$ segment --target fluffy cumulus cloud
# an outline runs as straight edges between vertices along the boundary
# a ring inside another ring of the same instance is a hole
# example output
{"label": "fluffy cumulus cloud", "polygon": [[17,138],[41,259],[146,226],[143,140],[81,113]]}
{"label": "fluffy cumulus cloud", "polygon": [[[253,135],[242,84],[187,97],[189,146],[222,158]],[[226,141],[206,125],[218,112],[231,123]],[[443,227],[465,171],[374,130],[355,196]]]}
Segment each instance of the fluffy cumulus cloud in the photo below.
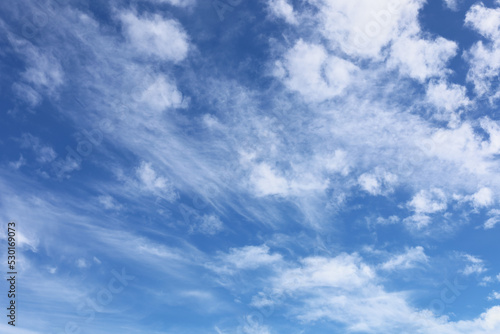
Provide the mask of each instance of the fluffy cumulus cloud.
{"label": "fluffy cumulus cloud", "polygon": [[483,187],[473,194],[470,198],[472,202],[475,207],[487,207],[493,204],[494,202],[494,197],[493,193],[491,189],[486,187]]}
{"label": "fluffy cumulus cloud", "polygon": [[254,270],[263,267],[279,264],[282,260],[282,255],[275,253],[271,253],[269,247],[265,245],[260,246],[246,246],[239,248],[232,248],[226,253],[220,253],[218,256],[220,262],[214,265],[210,265],[215,271],[222,272],[238,270]]}
{"label": "fluffy cumulus cloud", "polygon": [[[253,304],[260,308],[277,303],[285,302],[294,304],[291,314],[303,323],[313,323],[323,319],[345,324],[347,332],[386,332],[395,333],[404,328],[413,332],[426,333],[440,332],[454,334],[465,333],[470,330],[475,333],[490,333],[500,327],[497,306],[487,310],[476,319],[465,321],[452,322],[444,317],[435,316],[431,309],[417,310],[406,301],[405,293],[388,292],[380,285],[376,272],[356,254],[340,254],[332,258],[318,257],[310,257],[273,277],[271,290],[255,296]],[[387,262],[386,269],[411,266],[409,259],[428,260],[420,246],[409,250],[406,254]]]}
{"label": "fluffy cumulus cloud", "polygon": [[484,118],[479,120],[478,124],[480,129],[488,134],[488,137],[484,138],[478,135],[471,123],[465,122],[458,127],[450,129],[439,128],[431,135],[430,139],[424,139],[423,144],[426,149],[426,153],[457,164],[460,168],[472,173],[481,175],[489,172],[495,168],[496,162],[490,158],[498,153],[499,148],[497,139],[499,134],[499,123],[488,118]]}
{"label": "fluffy cumulus cloud", "polygon": [[390,63],[398,65],[402,73],[417,80],[422,81],[432,77],[438,77],[446,75],[449,71],[446,66],[448,61],[457,53],[457,46],[455,42],[440,37],[435,40],[427,40],[417,37],[410,36],[397,39],[392,46],[391,59]]}
{"label": "fluffy cumulus cloud", "polygon": [[374,173],[365,173],[359,176],[358,181],[361,188],[365,191],[372,195],[376,195],[385,194],[392,192],[397,182],[397,176],[391,173],[378,170]]}
{"label": "fluffy cumulus cloud", "polygon": [[288,182],[284,177],[280,176],[276,170],[272,169],[267,163],[258,164],[252,173],[251,180],[255,188],[255,192],[260,196],[275,195],[287,195],[289,191],[289,187]]}
{"label": "fluffy cumulus cloud", "polygon": [[429,190],[423,190],[416,194],[408,204],[413,211],[417,213],[433,213],[445,210],[447,207],[447,201],[446,196],[441,189],[433,189]]}
{"label": "fluffy cumulus cloud", "polygon": [[455,11],[459,9],[459,5],[461,0],[444,0],[445,3],[448,8]]}
{"label": "fluffy cumulus cloud", "polygon": [[141,91],[139,98],[137,99],[139,103],[143,103],[149,106],[153,110],[161,111],[167,108],[174,107],[179,107],[183,106],[183,97],[177,88],[178,87],[163,76],[158,76],[151,81],[149,87],[148,85],[142,93]]}
{"label": "fluffy cumulus cloud", "polygon": [[294,47],[285,54],[284,59],[277,62],[275,72],[277,77],[279,77],[288,88],[301,94],[308,100],[315,101],[322,101],[339,95],[348,87],[356,73],[357,67],[348,61],[344,59],[333,56],[329,56],[323,46],[309,43],[299,40]]}
{"label": "fluffy cumulus cloud", "polygon": [[466,88],[463,86],[455,84],[450,84],[443,80],[439,81],[435,81],[430,83],[427,87],[426,97],[429,103],[435,106],[439,111],[433,115],[434,117],[439,120],[449,121],[452,125],[460,123],[460,115],[467,106],[471,103],[466,94]]}
{"label": "fluffy cumulus cloud", "polygon": [[139,187],[146,192],[154,194],[160,196],[169,200],[175,200],[176,194],[171,184],[165,177],[157,175],[157,172],[152,168],[152,164],[143,161],[140,165],[136,170],[136,175],[139,182]]}
{"label": "fluffy cumulus cloud", "polygon": [[446,194],[440,189],[435,188],[428,190],[422,190],[416,194],[414,196],[407,204],[408,208],[415,213],[403,220],[410,228],[419,230],[428,226],[432,223],[432,214],[445,211],[448,206],[448,200]]}
{"label": "fluffy cumulus cloud", "polygon": [[382,48],[387,45],[403,31],[408,29],[413,30],[418,29],[416,16],[424,1],[417,0],[382,0],[372,1],[366,0],[355,2],[344,0],[340,1],[328,0],[310,0],[309,2],[318,8],[319,31],[335,46],[350,54],[365,57],[380,58]]}
{"label": "fluffy cumulus cloud", "polygon": [[189,42],[187,34],[182,27],[176,20],[164,18],[158,14],[140,16],[136,13],[131,11],[124,11],[119,14],[119,20],[123,23],[124,31],[132,46],[140,53],[145,55],[158,57],[160,59],[175,62],[179,62],[186,58],[189,50]]}
{"label": "fluffy cumulus cloud", "polygon": [[361,1],[357,2],[345,1],[312,0],[308,1],[318,8],[318,15],[319,29],[325,38],[330,41],[330,48],[339,48],[349,55],[377,60],[388,59],[388,65],[399,69],[403,75],[422,81],[432,77],[444,77],[448,72],[447,63],[456,54],[458,47],[455,42],[439,37],[429,40],[422,32],[418,23],[418,14],[425,1],[413,0],[393,0]]}
{"label": "fluffy cumulus cloud", "polygon": [[[471,28],[483,36],[487,41],[477,41],[465,55],[468,60],[470,67],[467,77],[474,85],[476,93],[481,96],[489,92],[492,88],[492,82],[498,77],[500,66],[500,9],[496,8],[487,8],[481,2],[471,7],[466,16],[465,22]],[[496,99],[496,93],[492,96]]]}
{"label": "fluffy cumulus cloud", "polygon": [[319,169],[318,173],[323,171],[334,173],[342,173],[347,171],[343,161],[328,160],[319,162],[318,165],[308,166],[307,164],[294,166],[291,170],[284,171],[266,162],[261,162],[249,161],[250,169],[250,175],[248,184],[249,188],[256,196],[261,197],[270,196],[287,197],[300,196],[300,194],[309,193],[313,194],[323,192],[327,187],[328,180],[321,175],[317,175],[309,169],[312,167]]}
{"label": "fluffy cumulus cloud", "polygon": [[298,24],[298,19],[297,19],[292,6],[287,0],[269,0],[268,4],[271,14],[279,18],[284,20],[290,24]]}
{"label": "fluffy cumulus cloud", "polygon": [[489,297],[488,295],[488,300],[500,300],[500,293],[495,291],[493,291],[490,295]]}
{"label": "fluffy cumulus cloud", "polygon": [[301,261],[301,267],[286,270],[277,277],[275,287],[279,291],[296,291],[307,290],[318,286],[331,287],[348,290],[353,290],[361,287],[368,282],[374,277],[374,273],[368,266],[364,265],[356,255],[343,254],[331,259],[320,257],[307,258]]}

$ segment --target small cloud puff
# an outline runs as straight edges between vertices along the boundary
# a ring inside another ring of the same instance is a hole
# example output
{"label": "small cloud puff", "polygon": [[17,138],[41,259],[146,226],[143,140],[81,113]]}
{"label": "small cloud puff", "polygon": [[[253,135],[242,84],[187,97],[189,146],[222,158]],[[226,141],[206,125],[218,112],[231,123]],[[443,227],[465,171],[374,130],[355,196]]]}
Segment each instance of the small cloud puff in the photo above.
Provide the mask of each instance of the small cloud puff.
{"label": "small cloud puff", "polygon": [[361,175],[358,179],[358,183],[362,189],[372,195],[386,195],[394,191],[394,187],[397,183],[397,175],[377,169],[372,173],[365,173]]}
{"label": "small cloud puff", "polygon": [[427,213],[433,213],[441,211],[446,210],[447,206],[447,199],[445,193],[440,189],[434,188],[430,190],[422,190],[414,196],[408,205],[412,210],[418,214]]}
{"label": "small cloud puff", "polygon": [[90,267],[90,265],[85,259],[81,258],[76,261],[76,263],[77,267],[82,269]]}
{"label": "small cloud puff", "polygon": [[136,170],[136,175],[140,183],[139,185],[142,190],[160,196],[165,199],[171,201],[175,200],[177,197],[172,185],[170,184],[166,178],[157,175],[156,171],[152,168],[152,164],[142,161],[140,165]]}
{"label": "small cloud puff", "polygon": [[353,82],[355,74],[359,71],[357,66],[344,59],[329,55],[323,46],[309,43],[299,40],[292,49],[291,49],[284,55],[283,59],[276,62],[275,75],[282,80],[285,85],[291,90],[298,92],[307,100],[314,102],[320,102],[341,95],[345,90]]}
{"label": "small cloud puff", "polygon": [[273,16],[284,19],[287,23],[295,25],[298,24],[298,21],[292,5],[286,0],[269,0],[268,5],[269,10]]}
{"label": "small cloud puff", "polygon": [[224,225],[218,216],[214,215],[204,215],[198,219],[197,218],[198,223],[191,227],[191,231],[201,233],[207,235],[214,235],[220,232],[224,229]]}
{"label": "small cloud puff", "polygon": [[107,210],[118,210],[122,208],[122,207],[112,196],[108,195],[101,195],[103,196],[99,196],[98,199],[99,203]]}
{"label": "small cloud puff", "polygon": [[480,274],[487,271],[486,270],[483,260],[477,257],[467,254],[462,254],[462,258],[466,261],[466,265],[462,271],[461,269],[461,273],[467,276],[474,274]]}
{"label": "small cloud puff", "polygon": [[176,63],[185,59],[189,50],[188,36],[181,25],[176,20],[170,19],[166,19],[157,14],[148,16],[138,16],[137,13],[130,11],[124,11],[119,14],[119,18],[124,26],[124,30],[131,44],[138,52],[148,56],[153,56]]}

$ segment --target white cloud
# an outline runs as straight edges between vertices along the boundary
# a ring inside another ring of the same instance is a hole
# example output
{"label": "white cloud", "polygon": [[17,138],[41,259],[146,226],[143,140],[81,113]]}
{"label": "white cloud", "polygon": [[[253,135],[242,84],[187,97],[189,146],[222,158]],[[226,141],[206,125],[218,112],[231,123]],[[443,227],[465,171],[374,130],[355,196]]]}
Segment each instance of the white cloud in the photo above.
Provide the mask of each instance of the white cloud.
{"label": "white cloud", "polygon": [[449,72],[446,66],[448,61],[457,53],[457,43],[439,37],[435,40],[427,40],[412,36],[403,36],[396,39],[391,47],[391,57],[388,64],[397,65],[401,72],[409,76],[422,82],[431,77],[440,77]]}
{"label": "white cloud", "polygon": [[152,164],[142,161],[140,165],[136,170],[136,175],[140,182],[140,187],[144,190],[150,192],[154,194],[159,195],[170,201],[175,200],[177,196],[172,186],[166,178],[157,175],[156,171],[152,168]]}
{"label": "white cloud", "polygon": [[356,255],[341,254],[333,258],[307,258],[302,260],[299,267],[289,269],[277,275],[273,283],[273,289],[290,297],[297,302],[292,302],[295,307],[293,313],[302,321],[307,323],[322,320],[330,320],[347,325],[347,331],[387,331],[393,326],[397,326],[394,319],[408,319],[411,314],[411,310],[404,300],[402,295],[387,293],[379,286],[373,284],[376,280],[376,276],[373,270],[368,266]]}
{"label": "white cloud", "polygon": [[468,276],[472,274],[480,274],[486,271],[483,260],[477,257],[467,254],[463,254],[462,256],[465,261],[466,261],[466,265],[464,269],[461,271],[464,275]]}
{"label": "white cloud", "polygon": [[391,270],[408,269],[413,268],[421,264],[426,264],[428,261],[428,257],[425,253],[423,247],[419,246],[407,249],[405,253],[397,255],[395,255],[386,262],[381,265],[381,269],[386,270]]}
{"label": "white cloud", "polygon": [[183,96],[178,90],[176,85],[170,82],[162,75],[158,75],[150,84],[145,90],[140,93],[140,97],[136,101],[148,105],[151,110],[158,111],[162,111],[167,108],[174,107],[172,108],[177,108],[185,106],[183,103]]}
{"label": "white cloud", "polygon": [[409,207],[418,214],[434,213],[445,210],[447,207],[447,201],[446,196],[441,189],[434,188],[430,190],[422,190],[414,196],[408,204]]}
{"label": "white cloud", "polygon": [[99,202],[105,209],[110,210],[118,210],[122,208],[122,207],[112,196],[108,195],[101,195],[103,196],[99,196],[98,199]]}
{"label": "white cloud", "polygon": [[374,221],[378,224],[383,225],[389,225],[398,223],[400,220],[398,216],[394,215],[393,215],[386,218],[382,217],[376,217],[378,218]]}
{"label": "white cloud", "polygon": [[469,321],[460,321],[456,323],[454,327],[456,331],[463,333],[486,333],[497,333],[500,329],[500,306],[494,306],[483,313],[477,318],[473,320]]}
{"label": "white cloud", "polygon": [[484,187],[480,189],[477,192],[470,196],[470,199],[475,207],[480,208],[491,206],[494,202],[494,196],[493,192],[490,188]]}
{"label": "white cloud", "polygon": [[42,54],[30,49],[30,58],[32,65],[23,73],[23,77],[27,82],[31,83],[37,87],[43,87],[52,93],[59,86],[63,84],[63,71],[58,61],[52,56]]}
{"label": "white cloud", "polygon": [[224,225],[218,216],[214,215],[203,215],[203,217],[201,217],[201,223],[195,229],[201,233],[208,235],[214,235],[218,233],[224,229]]}
{"label": "white cloud", "polygon": [[155,171],[152,168],[151,163],[142,162],[140,166],[138,167],[137,171],[137,175],[140,180],[147,189],[153,191],[157,189],[163,189],[167,187],[167,179],[157,176]]}
{"label": "white cloud", "polygon": [[124,25],[124,29],[133,47],[140,53],[156,56],[164,60],[168,60],[174,62],[179,62],[186,58],[189,50],[189,46],[188,37],[181,25],[176,21],[172,19],[166,19],[157,14],[148,16],[139,17],[133,12],[127,11],[120,13],[119,17]]}
{"label": "white cloud", "polygon": [[10,167],[15,169],[18,170],[18,169],[26,164],[26,160],[21,154],[20,157],[17,161],[13,162],[10,162],[9,165]]}
{"label": "white cloud", "polygon": [[231,248],[228,253],[222,253],[218,255],[224,267],[236,269],[256,269],[263,266],[267,266],[278,263],[282,260],[282,255],[275,253],[269,253],[269,246],[264,245],[260,246],[247,246],[240,248]]}
{"label": "white cloud", "polygon": [[14,83],[12,87],[15,94],[19,97],[24,100],[32,107],[39,105],[42,99],[41,94],[45,94],[50,97],[57,98],[59,87],[63,85],[65,76],[59,59],[55,56],[49,50],[40,48],[25,40],[18,39],[12,35],[7,34],[10,42],[14,48],[26,62],[26,67],[25,71],[21,73],[21,82]]}
{"label": "white cloud", "polygon": [[484,140],[476,134],[470,122],[463,122],[461,126],[455,129],[438,129],[427,139],[423,140],[423,148],[428,155],[439,157],[440,159],[449,161],[455,164],[460,168],[477,175],[483,175],[487,174],[489,170],[493,170],[496,165],[492,157],[500,151],[500,129],[498,123],[485,117],[478,122],[480,126],[489,136],[489,140]]}
{"label": "white cloud", "polygon": [[334,56],[329,56],[326,50],[320,45],[307,43],[300,39],[291,50],[287,52],[282,60],[276,63],[275,75],[279,77],[290,90],[298,92],[307,100],[319,102],[340,95],[351,84],[358,69],[355,65],[348,61]]}
{"label": "white cloud", "polygon": [[434,188],[429,190],[422,190],[413,196],[413,198],[407,204],[407,206],[416,213],[402,220],[410,230],[420,230],[431,224],[432,220],[429,215],[438,212],[446,210],[447,206],[447,198],[445,194],[441,189]]}
{"label": "white cloud", "polygon": [[76,261],[76,264],[79,269],[80,268],[88,268],[90,266],[88,262],[85,259],[81,258]]}
{"label": "white cloud", "polygon": [[382,48],[387,45],[403,31],[418,32],[418,25],[417,14],[424,2],[420,0],[403,0],[399,1],[385,0],[361,0],[356,2],[347,0],[308,0],[318,8],[318,17],[314,20],[319,23],[319,30],[332,46],[340,48],[345,52],[352,55],[374,58],[380,58]]}
{"label": "white cloud", "polygon": [[51,166],[52,170],[56,177],[60,179],[65,178],[69,178],[68,174],[76,170],[80,170],[80,166],[81,160],[77,160],[76,158],[72,157],[68,154],[66,158],[67,159],[58,159],[52,162]]}
{"label": "white cloud", "polygon": [[[481,41],[473,45],[469,51],[465,55],[470,64],[467,79],[474,84],[475,93],[482,96],[489,92],[492,87],[492,81],[498,76],[500,68],[500,48],[496,46],[486,45]],[[492,98],[497,96],[492,94]]]}
{"label": "white cloud", "polygon": [[[476,93],[481,96],[489,92],[492,88],[491,84],[493,79],[498,77],[500,66],[500,8],[486,8],[481,2],[471,7],[466,16],[465,21],[466,25],[477,31],[490,41],[485,44],[481,41],[474,44],[469,51],[465,53],[465,58],[468,60],[470,68],[466,78],[474,84]],[[490,95],[496,97],[495,93]]]}
{"label": "white cloud", "polygon": [[366,174],[362,174],[358,179],[358,182],[363,190],[373,195],[376,195],[380,193],[380,188],[381,186],[379,182],[375,176],[370,174],[364,173]]}
{"label": "white cloud", "polygon": [[473,206],[476,211],[483,208],[487,208],[492,206],[495,202],[495,196],[491,188],[487,187],[481,187],[474,193],[465,196],[457,194],[454,194],[452,197],[460,203],[465,202],[469,202]]}
{"label": "white cloud", "polygon": [[257,308],[260,308],[272,306],[277,302],[275,299],[270,297],[262,292],[259,292],[257,295],[253,296],[250,305]]}
{"label": "white cloud", "polygon": [[29,148],[33,150],[36,156],[36,159],[38,162],[43,164],[51,162],[58,156],[53,149],[53,148],[47,145],[43,145],[38,137],[36,137],[30,134],[23,134],[21,138],[21,148]]}
{"label": "white cloud", "polygon": [[12,85],[12,89],[15,95],[19,98],[23,100],[32,108],[37,106],[41,103],[42,99],[41,95],[35,90],[30,86],[22,83],[17,83],[17,82]]}
{"label": "white cloud", "polygon": [[427,88],[426,95],[427,101],[438,109],[438,113],[433,116],[437,119],[449,121],[453,124],[458,124],[461,111],[460,109],[470,105],[471,101],[466,97],[466,88],[463,86],[455,84],[450,84],[443,80],[439,81],[430,82]]}
{"label": "white cloud", "polygon": [[431,224],[432,220],[428,215],[422,214],[416,214],[414,215],[413,215],[403,219],[403,222],[411,229],[421,230],[423,228]]}
{"label": "white cloud", "polygon": [[470,8],[466,15],[465,23],[469,26],[478,32],[485,37],[494,41],[499,42],[500,34],[500,8],[486,8],[483,3],[477,3]]}
{"label": "white cloud", "polygon": [[500,293],[495,291],[494,291],[488,296],[488,300],[500,300]]}
{"label": "white cloud", "polygon": [[[249,186],[251,191],[258,197],[271,196],[273,195],[285,197],[298,196],[307,192],[312,194],[323,191],[327,186],[327,180],[321,175],[317,175],[310,169],[315,168],[326,170],[329,172],[344,172],[347,167],[342,165],[340,160],[338,167],[332,160],[323,161],[326,165],[319,165],[312,164],[312,166],[305,162],[300,161],[296,164],[292,164],[292,169],[284,171],[275,167],[271,167],[269,163],[265,162],[256,163],[252,158],[246,161],[250,170]],[[343,168],[340,171],[335,168]]]}
{"label": "white cloud", "polygon": [[486,230],[494,228],[500,221],[500,210],[496,209],[495,209],[488,211],[488,214],[490,217],[484,224],[483,226]]}
{"label": "white cloud", "polygon": [[298,21],[294,12],[293,7],[287,0],[268,0],[268,6],[271,13],[276,17],[284,19],[287,23],[292,24],[297,24]]}
{"label": "white cloud", "polygon": [[366,265],[362,263],[361,259],[356,255],[341,254],[334,258],[314,257],[309,257],[302,260],[300,267],[286,270],[280,273],[275,282],[274,287],[277,291],[283,292],[292,291],[299,291],[316,287],[326,287],[339,288],[347,290],[352,290],[357,289],[368,283],[375,275],[372,269]]}
{"label": "white cloud", "polygon": [[23,232],[17,231],[16,235],[17,235],[18,246],[29,248],[32,252],[38,252],[38,248],[40,243],[40,238],[32,232],[31,231],[27,231]]}
{"label": "white cloud", "polygon": [[[191,187],[210,181],[224,185],[224,189],[236,189],[242,179],[235,147],[254,152],[256,157],[247,165],[254,192],[258,196],[292,194],[302,200],[311,198],[310,194],[299,191],[312,183],[312,188],[322,190],[325,183],[331,192],[324,192],[324,198],[311,200],[322,212],[346,188],[355,188],[359,182],[370,193],[384,192],[384,177],[373,172],[375,165],[383,165],[382,171],[399,176],[396,164],[413,156],[420,160],[411,168],[418,173],[401,181],[408,182],[408,190],[439,187],[447,195],[449,188],[465,188],[471,192],[477,206],[489,203],[488,196],[478,191],[477,184],[491,184],[478,181],[474,172],[484,172],[482,180],[490,180],[497,168],[477,168],[494,155],[496,130],[491,122],[490,140],[485,141],[476,136],[470,123],[462,128],[440,132],[418,116],[394,102],[401,98],[400,92],[391,88],[373,89],[378,82],[353,81],[349,69],[346,77],[328,74],[330,61],[338,59],[329,54],[331,46],[300,42],[282,58],[281,68],[284,85],[303,95],[312,95],[307,101],[322,101],[333,96],[340,99],[326,107],[310,108],[272,90],[273,100],[256,101],[247,88],[234,83],[234,90],[227,89],[234,82],[214,81],[222,85],[207,85],[203,78],[207,73],[197,75],[204,93],[219,102],[206,105],[206,109],[218,114],[203,120],[217,132],[213,137],[203,132],[203,140],[187,139],[170,131],[176,119],[160,122],[160,117],[153,119],[159,124],[155,131],[144,131],[146,122],[141,111],[117,132],[116,146],[128,150],[144,161],[135,172],[141,189],[155,193],[169,192],[171,181]],[[486,311],[479,320],[449,324],[446,319],[429,318],[433,326],[426,327],[417,320],[411,323],[413,309],[405,297],[407,292],[390,293],[382,286],[373,269],[357,256],[343,254],[332,258],[306,257],[298,263],[284,263],[283,257],[265,247],[248,246],[231,250],[218,259],[233,270],[256,269],[262,266],[277,273],[270,289],[282,289],[298,301],[289,303],[294,308],[305,307],[297,312],[288,312],[287,317],[297,315],[302,321],[333,320],[346,325],[348,331],[401,332],[401,327],[411,333],[472,333],[496,326],[495,309]],[[135,241],[133,232],[127,243],[114,230],[102,239],[114,241],[108,252],[126,248],[116,258],[137,255],[137,263],[153,257],[159,258],[156,268],[169,268],[162,261],[171,257],[183,259],[184,252],[176,253],[147,239]],[[174,86],[174,76],[169,74],[139,90],[151,109],[159,110],[180,104],[182,96]],[[421,2],[407,1],[399,16],[389,19],[387,37],[376,37],[364,53],[379,56],[396,39],[390,34],[416,19],[415,10]],[[411,218],[418,224],[427,224],[430,219],[426,214],[440,212],[448,207],[446,197],[431,190],[414,196],[409,205],[417,214]],[[120,71],[135,58],[112,43],[108,51],[104,38],[90,50],[114,66],[98,67],[92,73],[108,77],[107,68],[116,67]],[[314,1],[343,9],[354,18],[370,17],[380,24],[370,10],[384,9],[387,2],[373,0],[369,1]],[[434,104],[452,110],[462,91],[461,87],[445,84],[438,80],[428,91]],[[427,258],[417,247],[396,255],[381,265],[388,270],[410,267]],[[427,72],[422,74],[425,78],[435,75],[437,53],[432,49],[414,69],[414,64],[397,64],[411,76],[420,66]],[[97,84],[106,100],[129,98],[118,81],[104,80]],[[440,144],[430,150],[429,155],[421,154],[416,147],[428,134]],[[263,216],[272,220],[276,205],[269,198],[258,198],[257,202],[265,208]],[[218,228],[220,220],[207,215],[199,227],[206,223],[206,233]],[[151,48],[140,51],[177,61],[173,55],[164,55],[153,42]],[[340,100],[352,81],[359,91],[360,99],[355,96]],[[336,20],[324,20],[321,24],[333,26],[341,40],[344,27]],[[301,53],[315,58],[301,70],[298,58]],[[437,48],[433,41],[419,42],[411,34],[413,43]],[[414,91],[405,86],[402,90],[414,103]],[[271,106],[262,111],[268,118],[258,116],[260,104]],[[243,211],[230,197],[227,206]],[[114,112],[92,107],[88,110],[103,110],[99,117]],[[357,178],[362,167],[367,183]],[[140,76],[145,70],[138,65],[133,69]],[[166,101],[162,100],[164,91],[173,92]],[[213,203],[224,202],[213,192]],[[324,170],[329,173],[327,182],[322,183]],[[279,119],[268,128],[268,119]],[[37,219],[50,222],[49,215]],[[61,217],[63,211],[56,211],[54,216]],[[395,77],[393,85],[397,86],[401,83]],[[339,74],[345,69],[340,61]],[[369,21],[358,19],[361,26]],[[381,124],[380,129],[374,129],[373,124]],[[492,192],[496,193],[496,186],[490,185]],[[268,329],[259,327],[257,331],[264,332]],[[307,66],[315,72],[307,74]],[[332,85],[332,78],[341,81]],[[385,93],[391,102],[384,100]]]}
{"label": "white cloud", "polygon": [[375,174],[367,173],[362,174],[358,179],[358,182],[362,189],[372,195],[383,195],[387,194],[392,193],[397,182],[397,176],[394,174],[380,170],[381,169],[376,169]]}
{"label": "white cloud", "polygon": [[[356,255],[342,254],[332,258],[324,258],[312,257],[301,260],[299,264],[281,272],[277,272],[272,281],[272,290],[277,297],[270,301],[261,294],[256,300],[257,304],[263,299],[263,305],[273,304],[279,299],[288,298],[282,302],[292,306],[290,313],[300,321],[307,324],[325,320],[345,325],[345,332],[388,333],[399,333],[403,327],[407,332],[427,334],[438,333],[456,334],[463,333],[488,334],[500,329],[500,307],[496,306],[487,310],[477,318],[471,320],[452,322],[448,317],[436,315],[429,309],[417,309],[410,304],[408,294],[404,292],[388,292],[379,283],[379,279],[371,267],[367,265]],[[397,264],[406,266],[404,261]],[[415,247],[416,253],[421,254],[419,250]]]}
{"label": "white cloud", "polygon": [[339,173],[344,176],[347,176],[349,173],[351,168],[347,152],[341,149],[336,149],[333,153],[323,154],[317,157],[321,164],[325,166],[326,170],[329,172],[335,172]]}
{"label": "white cloud", "polygon": [[493,278],[490,276],[483,276],[479,284],[481,286],[486,286],[492,283],[493,282]]}
{"label": "white cloud", "polygon": [[448,8],[454,11],[457,11],[459,8],[459,3],[463,0],[444,0],[445,3]]}
{"label": "white cloud", "polygon": [[418,14],[425,2],[421,0],[361,0],[357,1],[341,0],[308,0],[318,8],[318,13],[313,22],[319,22],[319,30],[330,43],[330,50],[340,49],[350,55],[377,60],[389,59],[389,64],[400,69],[401,73],[421,81],[431,77],[440,77],[448,72],[446,65],[449,59],[457,53],[457,43],[438,37],[434,40],[423,38],[425,34],[421,32],[419,24]]}
{"label": "white cloud", "polygon": [[253,184],[255,188],[255,191],[258,196],[279,195],[284,196],[288,195],[289,191],[289,187],[288,182],[284,177],[280,176],[276,170],[272,168],[266,163],[262,163],[257,165],[253,171],[250,179]]}

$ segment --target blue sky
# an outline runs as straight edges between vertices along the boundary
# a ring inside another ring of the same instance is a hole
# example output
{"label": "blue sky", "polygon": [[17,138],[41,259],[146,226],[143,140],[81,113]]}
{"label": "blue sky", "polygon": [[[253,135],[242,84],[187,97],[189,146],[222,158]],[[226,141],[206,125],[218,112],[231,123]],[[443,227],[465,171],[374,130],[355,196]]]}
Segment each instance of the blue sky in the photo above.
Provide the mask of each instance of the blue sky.
{"label": "blue sky", "polygon": [[500,121],[498,117],[500,60],[500,1],[424,0],[158,0],[130,1],[22,0],[0,4],[0,134],[0,248],[7,248],[7,222],[16,221],[18,232],[18,324],[14,330],[4,320],[0,325],[1,333],[37,334],[86,333],[212,333],[217,334],[398,333],[483,334],[500,332],[500,265],[498,261],[500,218]]}

